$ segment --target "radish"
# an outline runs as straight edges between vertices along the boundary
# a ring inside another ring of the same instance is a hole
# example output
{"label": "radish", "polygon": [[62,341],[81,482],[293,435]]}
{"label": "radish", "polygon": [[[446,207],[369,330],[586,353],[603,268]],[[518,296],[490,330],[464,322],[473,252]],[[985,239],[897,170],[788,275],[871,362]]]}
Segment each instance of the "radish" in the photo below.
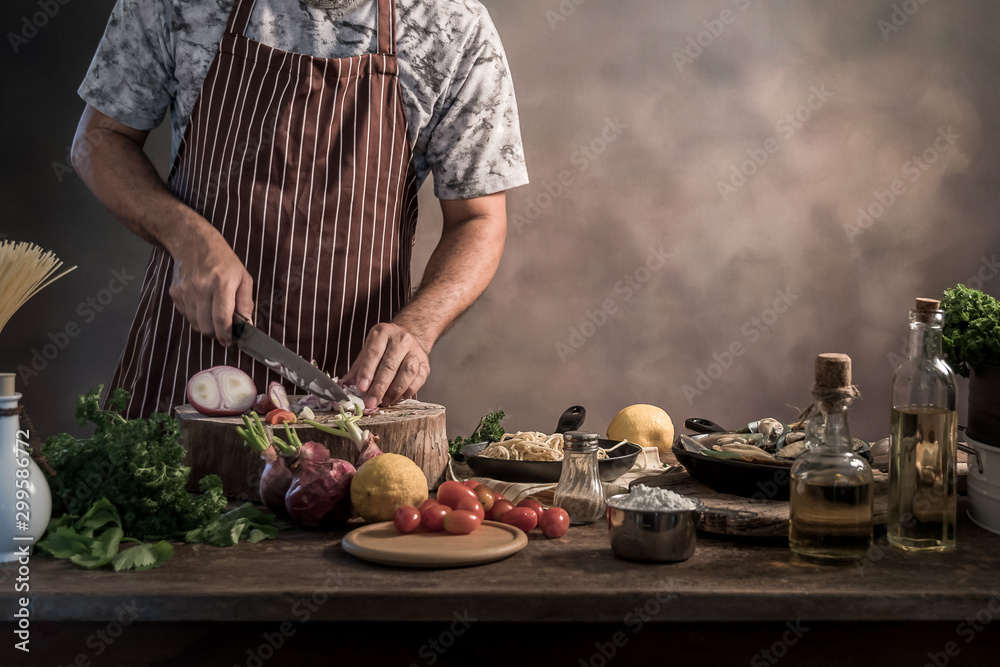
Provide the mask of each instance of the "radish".
{"label": "radish", "polygon": [[351,440],[359,448],[355,466],[359,467],[368,460],[384,452],[378,447],[378,437],[367,430],[362,430],[357,424],[363,414],[363,409],[354,404],[354,414],[348,415],[342,406],[340,410],[340,415],[328,424],[322,424],[313,420],[302,420],[313,427],[324,432]]}
{"label": "radish", "polygon": [[303,525],[313,527],[344,523],[350,519],[352,512],[349,491],[351,481],[356,470],[349,462],[331,458],[329,450],[321,443],[311,442],[302,443],[293,429],[285,423],[285,440],[272,433],[269,444],[267,431],[255,411],[251,418],[243,416],[245,428],[237,428],[238,432],[251,447],[261,452],[268,462],[262,474],[260,484],[261,496],[266,506],[277,512],[285,511]]}
{"label": "radish", "polygon": [[245,373],[239,369],[227,366],[216,366],[197,373],[190,378],[186,390],[187,401],[200,413],[211,416],[239,415],[250,409],[256,398],[257,392],[252,379]]}

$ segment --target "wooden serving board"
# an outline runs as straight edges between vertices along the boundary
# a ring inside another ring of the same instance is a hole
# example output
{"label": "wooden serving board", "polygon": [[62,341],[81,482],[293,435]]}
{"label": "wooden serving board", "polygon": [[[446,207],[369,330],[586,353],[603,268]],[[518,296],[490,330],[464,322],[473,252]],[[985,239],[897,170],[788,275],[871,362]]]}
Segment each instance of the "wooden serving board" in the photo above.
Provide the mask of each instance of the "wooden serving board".
{"label": "wooden serving board", "polygon": [[[788,501],[759,500],[717,492],[693,478],[681,466],[658,475],[637,479],[630,484],[630,488],[638,484],[667,488],[677,493],[698,498],[706,505],[698,523],[698,529],[708,533],[737,536],[756,537],[787,537],[790,517]],[[876,470],[874,476],[873,518],[875,523],[885,523],[887,516],[888,475]]]}
{"label": "wooden serving board", "polygon": [[493,521],[484,521],[475,531],[467,535],[455,535],[443,532],[418,532],[407,534],[400,534],[390,522],[371,524],[348,533],[341,543],[345,551],[359,558],[382,564],[421,568],[458,567],[493,562],[507,557],[523,549],[529,543],[526,534],[516,527]]}
{"label": "wooden serving board", "polygon": [[[264,463],[259,454],[247,446],[235,429],[243,424],[241,417],[213,417],[200,414],[189,405],[181,405],[174,410],[180,424],[182,441],[187,451],[186,464],[191,467],[189,487],[196,491],[198,480],[209,474],[220,475],[225,493],[229,496],[260,502],[258,487]],[[381,408],[377,414],[362,418],[358,425],[379,437],[379,446],[383,452],[405,455],[415,461],[427,477],[429,488],[436,488],[443,480],[448,458],[448,449],[444,406],[410,400],[388,408]],[[328,434],[305,424],[297,424],[292,427],[303,442],[312,440],[326,445],[333,456],[354,463],[357,456],[356,446],[349,440]],[[315,421],[323,423],[332,419],[332,413],[319,413]],[[300,397],[290,397],[293,403]],[[279,426],[278,435],[285,429]]]}

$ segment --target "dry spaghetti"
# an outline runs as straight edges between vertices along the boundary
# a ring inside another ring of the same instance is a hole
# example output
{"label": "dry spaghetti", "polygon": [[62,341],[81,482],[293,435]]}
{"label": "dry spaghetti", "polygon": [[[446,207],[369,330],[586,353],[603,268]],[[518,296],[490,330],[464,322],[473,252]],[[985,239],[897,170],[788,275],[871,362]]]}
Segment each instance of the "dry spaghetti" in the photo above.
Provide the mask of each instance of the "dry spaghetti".
{"label": "dry spaghetti", "polygon": [[[479,455],[484,457],[509,460],[534,461],[563,460],[563,435],[559,433],[549,435],[539,432],[527,431],[529,432],[505,433],[500,440],[492,443],[482,450]],[[598,459],[608,458],[608,452],[628,442],[624,440],[613,447],[606,449],[598,449]]]}
{"label": "dry spaghetti", "polygon": [[4,327],[15,312],[33,296],[53,282],[76,268],[75,266],[54,275],[63,264],[51,251],[45,251],[36,245],[25,242],[2,241],[0,245],[0,331]]}

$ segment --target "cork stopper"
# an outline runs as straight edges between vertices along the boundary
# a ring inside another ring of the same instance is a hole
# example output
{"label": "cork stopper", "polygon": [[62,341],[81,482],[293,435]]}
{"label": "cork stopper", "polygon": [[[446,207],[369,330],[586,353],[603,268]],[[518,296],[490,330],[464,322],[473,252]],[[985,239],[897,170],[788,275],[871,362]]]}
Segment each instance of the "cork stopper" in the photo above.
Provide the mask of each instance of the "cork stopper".
{"label": "cork stopper", "polygon": [[917,298],[914,309],[917,321],[926,323],[931,321],[933,314],[940,308],[940,301],[929,298]]}
{"label": "cork stopper", "polygon": [[16,392],[15,382],[16,376],[14,373],[0,373],[0,396],[13,396]]}
{"label": "cork stopper", "polygon": [[848,355],[840,353],[822,353],[817,356],[815,363],[815,388],[834,389],[851,386],[852,382],[851,365],[851,360]]}

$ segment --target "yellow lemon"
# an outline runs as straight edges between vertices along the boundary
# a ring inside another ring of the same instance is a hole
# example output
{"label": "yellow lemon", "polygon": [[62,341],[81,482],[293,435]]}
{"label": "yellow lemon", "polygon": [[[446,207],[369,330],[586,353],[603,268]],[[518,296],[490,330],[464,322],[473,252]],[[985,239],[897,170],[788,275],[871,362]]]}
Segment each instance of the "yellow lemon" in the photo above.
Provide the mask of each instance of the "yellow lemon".
{"label": "yellow lemon", "polygon": [[623,409],[612,420],[607,430],[608,439],[619,440],[626,439],[630,442],[645,446],[656,446],[662,457],[669,454],[674,437],[674,428],[670,416],[662,409],[652,405],[644,404],[636,404]]}
{"label": "yellow lemon", "polygon": [[428,498],[428,485],[426,477],[420,467],[410,459],[399,454],[385,453],[374,457],[365,462],[356,473],[351,484],[351,500],[356,512],[368,522],[391,521],[395,511],[399,506],[408,504],[416,506]]}

